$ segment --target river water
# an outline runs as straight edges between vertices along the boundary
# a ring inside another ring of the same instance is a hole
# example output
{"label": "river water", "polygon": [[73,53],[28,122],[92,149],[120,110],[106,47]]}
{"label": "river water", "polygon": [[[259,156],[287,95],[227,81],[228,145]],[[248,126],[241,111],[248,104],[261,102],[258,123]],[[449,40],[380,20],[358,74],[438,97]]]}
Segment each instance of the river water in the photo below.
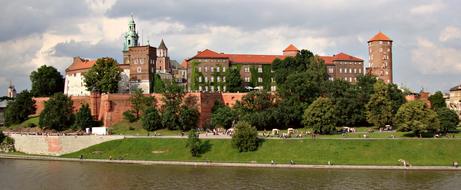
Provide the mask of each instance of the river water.
{"label": "river water", "polygon": [[19,160],[0,159],[0,190],[19,189],[23,190],[34,189],[56,189],[60,190],[71,189],[99,189],[103,190],[124,189],[221,189],[342,189],[346,190],[353,189],[461,189],[461,172],[451,171],[420,171],[388,170],[361,170],[297,169],[263,168],[244,168],[173,166],[147,165],[76,162]]}

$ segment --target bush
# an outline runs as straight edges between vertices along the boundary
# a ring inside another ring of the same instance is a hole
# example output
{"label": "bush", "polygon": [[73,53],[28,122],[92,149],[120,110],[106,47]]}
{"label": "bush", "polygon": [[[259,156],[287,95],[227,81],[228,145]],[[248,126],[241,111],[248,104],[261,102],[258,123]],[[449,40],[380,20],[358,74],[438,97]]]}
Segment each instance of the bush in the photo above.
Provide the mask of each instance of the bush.
{"label": "bush", "polygon": [[329,134],[333,133],[336,129],[336,121],[337,123],[336,115],[335,106],[332,101],[328,98],[323,98],[321,97],[316,100],[305,110],[303,118],[303,123],[306,128],[312,128],[315,133],[325,134]]}
{"label": "bush", "polygon": [[136,116],[133,112],[133,111],[130,110],[128,111],[123,112],[123,116],[125,120],[129,121],[131,123],[136,121],[137,120]]}
{"label": "bush", "polygon": [[91,116],[91,112],[88,104],[83,104],[75,115],[75,123],[74,125],[79,129],[86,130],[84,129],[89,128],[93,126],[94,124],[93,117]]}
{"label": "bush", "polygon": [[148,108],[145,112],[141,119],[143,128],[147,130],[148,131],[152,131],[157,130],[162,128],[161,117],[159,112],[154,108]]}
{"label": "bush", "polygon": [[192,156],[194,157],[198,157],[200,155],[201,151],[201,142],[199,138],[199,135],[196,129],[191,129],[189,133],[187,142],[186,147],[188,147]]}
{"label": "bush", "polygon": [[235,132],[232,137],[232,146],[237,149],[238,149],[239,152],[244,152],[253,151],[257,150],[257,149],[259,145],[259,140],[257,136],[257,132],[256,128],[250,125],[249,123],[243,121],[237,123],[235,128]]}
{"label": "bush", "polygon": [[49,100],[45,102],[45,107],[40,115],[39,122],[40,127],[47,129],[51,129],[59,131],[65,130],[71,126],[73,121],[73,117],[72,108],[73,104],[71,99],[65,95],[61,93],[55,93]]}

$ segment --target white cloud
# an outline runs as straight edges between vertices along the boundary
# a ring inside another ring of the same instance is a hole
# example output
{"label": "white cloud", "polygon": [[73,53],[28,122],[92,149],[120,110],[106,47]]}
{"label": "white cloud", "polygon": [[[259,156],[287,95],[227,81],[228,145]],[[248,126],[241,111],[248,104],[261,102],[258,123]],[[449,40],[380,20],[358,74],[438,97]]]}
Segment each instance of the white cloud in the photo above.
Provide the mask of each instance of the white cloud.
{"label": "white cloud", "polygon": [[410,13],[414,15],[424,15],[429,14],[436,13],[440,11],[445,8],[445,4],[444,4],[440,2],[436,2],[432,3],[419,5],[410,9]]}
{"label": "white cloud", "polygon": [[443,46],[436,44],[424,38],[417,38],[417,48],[411,51],[411,59],[415,69],[416,68],[418,69],[424,74],[456,74],[461,72],[461,62],[458,60],[461,60],[461,50],[459,49],[443,47]]}
{"label": "white cloud", "polygon": [[461,39],[461,29],[454,26],[447,26],[440,34],[439,39],[440,41],[445,42],[449,40],[456,39]]}

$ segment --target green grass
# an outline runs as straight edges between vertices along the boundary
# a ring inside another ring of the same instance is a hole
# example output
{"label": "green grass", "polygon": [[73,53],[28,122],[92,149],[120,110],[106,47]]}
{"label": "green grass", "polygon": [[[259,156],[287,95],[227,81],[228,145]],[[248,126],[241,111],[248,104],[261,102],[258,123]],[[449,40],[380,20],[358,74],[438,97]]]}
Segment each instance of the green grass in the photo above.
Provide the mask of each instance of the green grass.
{"label": "green grass", "polygon": [[[142,122],[138,121],[131,123],[127,121],[124,120],[120,122],[113,125],[109,128],[111,132],[111,134],[118,135],[127,135],[142,136],[146,136],[148,133],[148,131],[143,128],[141,123]],[[149,132],[150,135],[154,134],[155,133],[162,136],[179,135],[182,133],[178,130],[161,129],[153,132]]]}
{"label": "green grass", "polygon": [[34,116],[32,117],[31,117],[27,120],[19,124],[15,124],[8,127],[2,127],[3,130],[7,129],[14,130],[22,128],[26,128],[30,127],[27,125],[31,124],[35,124],[33,125],[38,126],[39,124],[39,118],[38,116]]}
{"label": "green grass", "polygon": [[231,147],[231,140],[201,140],[208,141],[211,149],[198,158],[192,157],[185,145],[186,139],[124,139],[111,141],[96,145],[77,152],[65,155],[62,157],[77,158],[82,154],[87,158],[102,159],[108,159],[111,155],[114,159],[123,156],[123,159],[136,160],[158,160],[181,161],[203,161],[210,160],[214,162],[239,162],[246,163],[254,161],[258,163],[269,163],[271,159],[279,163],[287,163],[292,160],[299,164],[327,164],[328,160],[335,164],[362,165],[399,165],[398,159],[403,159],[407,160],[414,165],[450,165],[453,161],[461,159],[461,140],[431,139],[393,140],[380,139],[382,140],[332,140],[320,139],[314,140],[310,139],[288,140],[266,140],[257,151],[253,152],[240,153]]}

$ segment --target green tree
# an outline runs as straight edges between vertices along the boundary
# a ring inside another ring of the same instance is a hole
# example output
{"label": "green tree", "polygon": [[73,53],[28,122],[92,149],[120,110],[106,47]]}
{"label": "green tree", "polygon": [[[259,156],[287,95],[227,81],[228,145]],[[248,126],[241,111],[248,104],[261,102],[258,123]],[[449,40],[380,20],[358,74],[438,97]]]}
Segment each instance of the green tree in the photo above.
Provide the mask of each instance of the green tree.
{"label": "green tree", "polygon": [[253,151],[257,150],[257,149],[259,145],[259,140],[257,136],[257,132],[256,128],[252,126],[247,122],[241,121],[236,124],[234,133],[232,136],[232,146],[238,150],[240,152],[244,152]]}
{"label": "green tree", "polygon": [[196,128],[199,120],[199,115],[200,115],[197,109],[196,108],[192,108],[185,106],[181,106],[181,110],[179,116],[179,121],[181,125],[180,126],[180,130],[185,131]]}
{"label": "green tree", "polygon": [[240,72],[238,69],[239,68],[234,68],[230,67],[226,73],[226,83],[227,89],[225,89],[229,92],[244,92],[245,90],[243,87],[243,81],[241,77]]}
{"label": "green tree", "polygon": [[172,81],[171,83],[167,83],[163,96],[162,115],[162,125],[166,128],[171,129],[169,130],[174,130],[178,129],[181,124],[179,116],[180,114],[180,107],[185,94],[182,88]]}
{"label": "green tree", "polygon": [[20,93],[17,96],[14,100],[9,102],[6,109],[4,114],[6,127],[7,126],[20,123],[28,119],[29,115],[34,114],[36,110],[35,105],[35,101],[31,98],[33,97],[32,93],[31,93],[26,90],[25,90]]}
{"label": "green tree", "polygon": [[332,101],[328,98],[320,97],[316,100],[305,110],[303,118],[303,123],[306,128],[312,128],[315,133],[326,134],[330,134],[335,132],[337,119],[336,116],[336,108]]}
{"label": "green tree", "polygon": [[64,79],[62,75],[58,72],[56,68],[49,66],[44,65],[40,67],[35,71],[33,71],[30,75],[30,79],[32,84],[32,88],[31,93],[36,97],[47,97],[52,95],[55,93],[59,92],[63,92],[64,88]]}
{"label": "green tree", "polygon": [[411,101],[404,104],[400,107],[395,117],[395,122],[397,126],[399,131],[411,131],[415,134],[418,135],[424,132],[437,132],[440,128],[440,124],[437,113],[431,109],[427,108],[424,102],[419,100]]}
{"label": "green tree", "polygon": [[89,91],[97,90],[102,93],[114,93],[118,91],[118,83],[121,79],[120,75],[121,71],[116,60],[108,57],[107,57],[97,59],[96,63],[88,72],[84,73],[84,81],[86,89]]}
{"label": "green tree", "polygon": [[150,96],[145,96],[142,89],[137,89],[132,92],[132,93],[129,100],[130,100],[132,111],[135,115],[136,116],[136,120],[139,119],[141,112],[143,112],[148,108],[155,106],[156,102],[156,100],[154,97]]}
{"label": "green tree", "polygon": [[446,107],[441,107],[436,109],[436,113],[437,113],[439,121],[440,121],[440,131],[443,133],[449,133],[447,132],[456,130],[459,123],[459,118],[458,114],[454,111]]}
{"label": "green tree", "polygon": [[186,147],[188,147],[192,156],[194,157],[198,157],[200,155],[201,151],[201,143],[202,145],[200,138],[199,140],[199,135],[197,130],[194,127],[189,133],[187,142]]}
{"label": "green tree", "polygon": [[388,86],[389,93],[389,97],[392,103],[392,114],[395,115],[400,107],[402,105],[406,102],[403,90],[399,89],[399,87],[395,84],[387,84]]}
{"label": "green tree", "polygon": [[165,90],[165,84],[161,78],[159,74],[155,74],[154,77],[154,86],[153,84],[154,88],[154,92],[157,93],[163,93]]}
{"label": "green tree", "polygon": [[142,118],[141,119],[143,128],[147,130],[148,131],[154,131],[162,128],[161,118],[160,114],[157,109],[153,108],[155,107],[151,107],[146,110],[145,111]]}
{"label": "green tree", "polygon": [[50,129],[58,131],[62,131],[67,129],[72,124],[73,120],[72,108],[73,104],[71,99],[65,95],[61,93],[55,93],[49,100],[45,102],[45,106],[44,110],[40,113],[39,123],[40,127],[46,129]]}
{"label": "green tree", "polygon": [[211,120],[211,122],[214,126],[223,127],[223,128],[228,129],[232,127],[233,122],[237,120],[237,115],[233,109],[229,107],[225,106],[218,108],[212,113]]}
{"label": "green tree", "polygon": [[75,115],[75,121],[74,126],[78,128],[79,129],[84,130],[93,126],[94,125],[94,121],[92,115],[91,116],[91,111],[88,104],[83,104]]}
{"label": "green tree", "polygon": [[389,96],[389,88],[382,80],[378,80],[374,85],[374,93],[371,97],[366,107],[366,114],[368,122],[372,124],[378,128],[382,128],[386,125],[391,124],[393,116],[392,111],[392,102]]}
{"label": "green tree", "polygon": [[123,113],[123,118],[131,123],[135,122],[136,120],[137,122],[137,118],[135,114],[132,110],[128,110],[124,112]]}
{"label": "green tree", "polygon": [[276,107],[274,96],[269,93],[265,91],[253,91],[248,93],[243,97],[241,101],[237,102],[235,108],[239,116],[240,120],[249,122],[251,126],[255,126],[258,129],[268,129],[274,126],[273,118],[273,112]]}
{"label": "green tree", "polygon": [[432,95],[428,98],[431,103],[433,109],[444,108],[448,107],[447,106],[444,97],[443,99],[443,95],[441,91],[438,91]]}

